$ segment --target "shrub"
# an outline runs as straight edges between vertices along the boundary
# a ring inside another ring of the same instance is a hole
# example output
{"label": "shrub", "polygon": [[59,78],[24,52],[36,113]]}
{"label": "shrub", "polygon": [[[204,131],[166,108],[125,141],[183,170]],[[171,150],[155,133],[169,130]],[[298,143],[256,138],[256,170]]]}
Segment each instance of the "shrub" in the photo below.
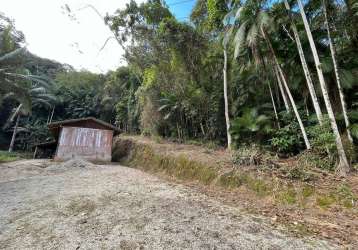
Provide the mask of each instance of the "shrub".
{"label": "shrub", "polygon": [[318,154],[323,155],[327,155],[328,151],[332,156],[332,154],[336,154],[336,149],[335,138],[333,132],[331,131],[331,127],[328,118],[325,118],[322,125],[316,124],[318,125],[313,126],[308,129],[308,133],[311,139],[311,145],[314,151]]}
{"label": "shrub", "polygon": [[302,141],[301,138],[301,132],[297,123],[298,122],[291,122],[291,123],[277,130],[274,134],[272,139],[271,140],[271,145],[275,151],[287,155],[297,154],[303,147]]}

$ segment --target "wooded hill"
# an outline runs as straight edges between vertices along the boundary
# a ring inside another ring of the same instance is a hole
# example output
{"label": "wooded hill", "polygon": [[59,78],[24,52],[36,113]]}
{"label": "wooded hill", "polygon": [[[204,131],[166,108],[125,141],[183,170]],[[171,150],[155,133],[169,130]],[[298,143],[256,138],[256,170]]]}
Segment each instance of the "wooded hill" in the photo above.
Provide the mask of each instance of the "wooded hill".
{"label": "wooded hill", "polygon": [[175,18],[164,1],[150,0],[139,5],[133,0],[124,8],[105,18],[105,24],[111,29],[117,42],[125,51],[125,58],[128,65],[103,75],[83,71],[79,72],[66,65],[39,58],[28,53],[24,47],[24,37],[5,16],[1,16],[0,72],[1,120],[1,145],[6,148],[10,142],[12,128],[17,122],[21,129],[16,138],[15,149],[29,150],[35,142],[46,140],[49,136],[45,127],[49,120],[94,116],[116,125],[127,132],[169,138],[180,141],[196,140],[213,143],[235,149],[257,145],[265,150],[283,157],[301,154],[315,167],[336,171],[345,176],[357,162],[358,118],[358,4],[355,0],[339,1],[274,1],[251,1],[197,0],[190,16],[190,22],[181,22]]}

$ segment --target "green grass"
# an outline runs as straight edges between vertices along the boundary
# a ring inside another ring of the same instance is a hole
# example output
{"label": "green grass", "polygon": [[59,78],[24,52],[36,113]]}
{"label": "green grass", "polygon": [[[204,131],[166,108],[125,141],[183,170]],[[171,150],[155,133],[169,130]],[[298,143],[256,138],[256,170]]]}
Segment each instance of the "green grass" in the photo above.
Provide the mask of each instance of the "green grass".
{"label": "green grass", "polygon": [[347,208],[353,208],[354,205],[357,201],[357,197],[353,192],[351,188],[346,184],[341,184],[343,185],[339,185],[335,191],[334,195],[335,195],[337,202]]}
{"label": "green grass", "polygon": [[302,190],[302,194],[303,198],[307,198],[311,197],[314,193],[315,191],[314,187],[307,185],[305,186],[304,186]]}
{"label": "green grass", "polygon": [[19,160],[21,158],[19,154],[14,152],[10,153],[7,151],[0,151],[0,163],[2,163],[14,161]]}
{"label": "green grass", "polygon": [[330,195],[319,195],[321,196],[317,197],[316,202],[318,206],[324,209],[327,209],[328,208],[336,202],[335,197],[329,194]]}
{"label": "green grass", "polygon": [[304,171],[296,170],[291,173],[296,181],[300,181],[300,185],[296,186],[273,179],[262,178],[238,169],[234,169],[226,173],[222,174],[219,167],[212,166],[208,166],[200,162],[190,159],[184,155],[175,156],[157,153],[151,146],[138,143],[133,143],[126,153],[123,164],[155,173],[159,173],[174,177],[182,180],[193,181],[197,181],[205,185],[216,185],[226,189],[235,189],[243,186],[254,193],[259,197],[263,197],[272,196],[278,204],[295,205],[303,207],[308,206],[316,206],[327,209],[334,205],[338,205],[345,208],[352,208],[357,201],[357,197],[348,185],[342,185],[334,186],[328,191],[321,193],[317,188],[312,185],[306,184],[307,176]]}
{"label": "green grass", "polygon": [[297,201],[297,193],[293,187],[288,187],[286,191],[282,192],[281,192],[279,196],[281,201],[282,202],[289,205],[295,204]]}

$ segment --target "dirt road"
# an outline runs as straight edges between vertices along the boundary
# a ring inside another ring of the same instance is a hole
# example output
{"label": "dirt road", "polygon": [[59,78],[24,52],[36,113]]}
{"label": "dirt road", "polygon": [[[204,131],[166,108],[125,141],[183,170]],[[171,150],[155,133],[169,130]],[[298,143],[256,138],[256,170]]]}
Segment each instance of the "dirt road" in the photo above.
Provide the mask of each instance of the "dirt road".
{"label": "dirt road", "polygon": [[327,242],[304,238],[298,239],[276,230],[271,227],[268,219],[252,216],[237,208],[226,206],[208,198],[181,185],[169,183],[137,170],[116,165],[106,166],[89,165],[85,167],[79,166],[58,165],[46,160],[27,160],[0,165],[0,248],[7,249],[296,249],[336,249]]}

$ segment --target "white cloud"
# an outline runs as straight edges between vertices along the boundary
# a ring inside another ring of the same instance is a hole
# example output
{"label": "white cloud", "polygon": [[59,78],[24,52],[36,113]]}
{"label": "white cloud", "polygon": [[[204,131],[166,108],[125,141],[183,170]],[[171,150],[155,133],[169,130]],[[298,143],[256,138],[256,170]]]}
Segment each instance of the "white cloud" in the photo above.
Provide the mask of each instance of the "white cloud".
{"label": "white cloud", "polygon": [[88,8],[75,12],[78,21],[71,20],[63,10],[62,7],[67,3],[73,12],[89,4],[93,5],[103,16],[107,13],[112,13],[119,8],[123,8],[130,0],[30,0],[0,0],[1,11],[7,16],[15,20],[16,28],[24,33],[28,44],[28,49],[33,53],[43,57],[56,60],[62,63],[67,63],[73,66],[77,69],[86,69],[95,72],[105,72],[115,68],[124,63],[122,59],[123,51],[113,38],[109,41],[104,49],[100,53],[99,51],[106,39],[112,35],[108,28],[96,13],[92,9]]}

